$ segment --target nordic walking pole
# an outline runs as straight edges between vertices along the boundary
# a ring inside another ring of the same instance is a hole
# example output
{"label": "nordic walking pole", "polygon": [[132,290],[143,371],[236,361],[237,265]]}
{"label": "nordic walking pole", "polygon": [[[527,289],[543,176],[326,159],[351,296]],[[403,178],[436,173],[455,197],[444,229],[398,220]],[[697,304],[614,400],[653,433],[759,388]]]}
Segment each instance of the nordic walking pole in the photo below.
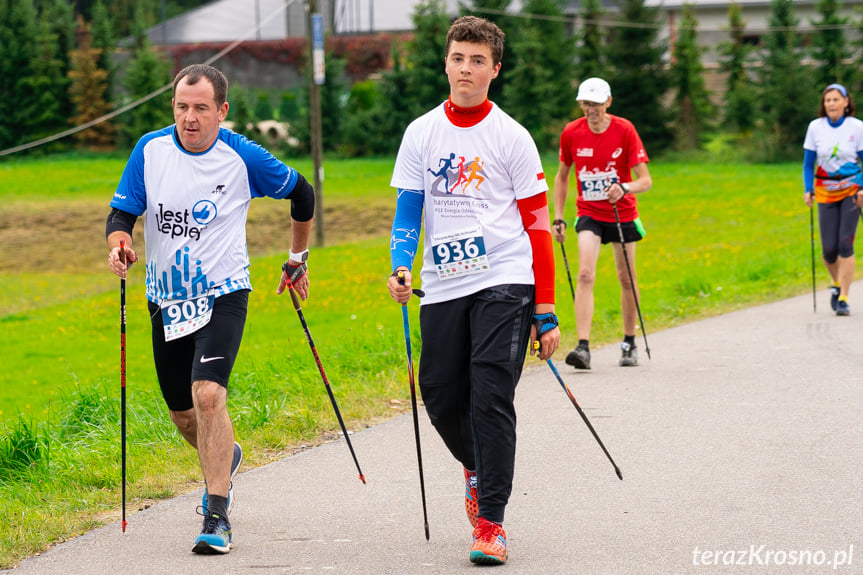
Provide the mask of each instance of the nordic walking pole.
{"label": "nordic walking pole", "polygon": [[[126,461],[127,457],[126,450],[126,279],[124,274],[120,281],[120,297],[121,319],[120,329],[121,341],[121,465],[122,487],[122,511],[121,528],[124,534],[127,526],[126,515]],[[125,250],[125,239],[121,239],[119,252],[121,260],[125,266],[127,261]]]}
{"label": "nordic walking pole", "polygon": [[[616,474],[620,480],[623,480],[622,474],[619,468],[616,464],[596,432],[592,425],[574,397],[571,391],[565,383],[551,359],[547,359],[547,363],[572,403],[585,423],[614,468]],[[537,339],[534,344],[535,349],[539,350],[539,342]]]}
{"label": "nordic walking pole", "polygon": [[[407,307],[407,302],[402,305],[403,322],[408,364],[408,370],[412,409],[417,455],[422,504],[424,517],[424,523],[426,541],[430,540],[424,480],[420,436],[413,364],[412,359],[412,352],[410,338],[410,331]],[[400,284],[404,285],[404,271],[399,271],[397,276]]]}
{"label": "nordic walking pole", "polygon": [[[810,206],[810,234],[811,252],[812,274],[812,283],[813,305],[813,313],[817,313],[816,294],[816,274],[814,233],[814,221],[813,206]],[[863,212],[861,212],[861,219],[863,219]]]}
{"label": "nordic walking pole", "polygon": [[640,307],[632,272],[625,245],[624,236],[616,204],[612,204],[617,227],[619,233],[622,250],[631,285],[632,293],[636,307],[648,358],[651,359],[649,346],[647,340],[646,333]]}
{"label": "nordic walking pole", "polygon": [[293,285],[289,285],[289,290],[292,301],[301,323],[310,346],[322,378],[349,449],[358,471],[360,480],[365,484],[366,482],[364,475],[361,470],[348,433],[324,369],[318,354],[311,334],[303,314],[299,298],[296,293]]}
{"label": "nordic walking pole", "polygon": [[568,262],[565,249],[563,241],[560,244],[564,262],[568,280],[571,293],[573,300],[575,295]]}

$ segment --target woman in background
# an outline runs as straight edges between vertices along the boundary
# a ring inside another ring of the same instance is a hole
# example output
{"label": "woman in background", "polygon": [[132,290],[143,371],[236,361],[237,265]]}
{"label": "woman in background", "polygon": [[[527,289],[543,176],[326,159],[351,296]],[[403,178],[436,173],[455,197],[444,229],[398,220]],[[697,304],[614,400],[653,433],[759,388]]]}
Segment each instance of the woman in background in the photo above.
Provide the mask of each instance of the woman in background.
{"label": "woman in background", "polygon": [[863,159],[863,122],[855,117],[855,106],[846,88],[840,84],[830,84],[822,92],[819,117],[810,123],[805,136],[803,174],[805,204],[811,208],[817,202],[823,261],[831,277],[831,307],[839,317],[850,315],[848,295],[855,268],[854,241],[863,200],[861,163]]}

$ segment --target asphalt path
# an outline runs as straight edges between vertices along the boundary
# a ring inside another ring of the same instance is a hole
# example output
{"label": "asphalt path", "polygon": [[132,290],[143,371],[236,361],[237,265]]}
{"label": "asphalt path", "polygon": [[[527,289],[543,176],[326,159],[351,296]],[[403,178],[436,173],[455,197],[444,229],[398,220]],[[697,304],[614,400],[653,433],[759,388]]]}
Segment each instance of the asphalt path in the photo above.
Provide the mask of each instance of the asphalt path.
{"label": "asphalt path", "polygon": [[[531,357],[517,392],[518,446],[514,488],[505,520],[511,559],[498,571],[512,574],[863,573],[863,441],[862,308],[849,318],[831,314],[826,291],[818,293],[819,312],[813,313],[810,294],[647,335],[653,357],[649,361],[640,338],[641,366],[618,368],[618,345],[593,350],[591,371],[579,372],[559,361],[556,365],[623,474],[621,481],[546,364]],[[201,498],[200,489],[129,516],[126,534],[114,522],[22,562],[14,574],[280,574],[284,573],[441,574],[477,573],[468,559],[471,530],[464,513],[462,472],[420,412],[430,539],[425,539],[411,414],[353,433],[351,439],[368,484],[361,483],[343,439],[241,473],[235,478],[234,548],[228,556],[198,556],[190,552],[202,520],[194,511]],[[863,293],[859,281],[852,293]]]}

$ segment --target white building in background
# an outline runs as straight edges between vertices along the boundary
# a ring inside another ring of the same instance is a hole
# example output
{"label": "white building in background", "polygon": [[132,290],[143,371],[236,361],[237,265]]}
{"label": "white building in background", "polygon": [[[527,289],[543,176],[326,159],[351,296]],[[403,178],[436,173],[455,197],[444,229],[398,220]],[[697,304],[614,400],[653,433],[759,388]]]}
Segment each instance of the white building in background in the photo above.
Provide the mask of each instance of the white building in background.
{"label": "white building in background", "polygon": [[[288,37],[306,36],[306,0],[215,0],[210,3],[168,20],[149,29],[148,36],[151,42],[157,45],[188,44],[204,42],[227,42],[239,40],[276,40]],[[401,32],[413,29],[411,16],[420,0],[318,0],[318,9],[324,16],[325,28],[339,34],[362,34],[382,32]],[[458,0],[446,0],[447,11],[454,16],[458,13]]]}
{"label": "white building in background", "polygon": [[[216,0],[155,26],[148,31],[151,42],[157,45],[190,44],[205,42],[227,42],[239,40],[276,40],[289,37],[301,37],[306,35],[306,0]],[[340,34],[360,34],[409,31],[413,28],[411,16],[420,0],[318,0],[318,9],[324,15],[325,29]],[[680,25],[680,15],[684,5],[690,3],[694,5],[699,26],[698,43],[708,48],[704,59],[708,63],[716,59],[715,51],[710,49],[728,39],[728,11],[730,2],[717,0],[646,0],[646,5],[659,9],[659,36],[673,45]],[[742,10],[747,41],[755,46],[767,31],[771,9],[771,0],[735,0]],[[805,33],[813,29],[811,21],[818,19],[817,8],[818,0],[794,0],[793,5],[800,32]],[[843,0],[842,13],[852,24],[846,33],[849,38],[860,37],[855,25],[861,18],[860,8],[863,0]],[[620,20],[616,1],[603,0],[603,26],[614,27]],[[569,0],[567,12],[572,30],[578,28],[581,0]],[[453,16],[459,14],[459,0],[444,0],[448,13]],[[508,10],[511,15],[520,12],[521,0],[512,0]]]}

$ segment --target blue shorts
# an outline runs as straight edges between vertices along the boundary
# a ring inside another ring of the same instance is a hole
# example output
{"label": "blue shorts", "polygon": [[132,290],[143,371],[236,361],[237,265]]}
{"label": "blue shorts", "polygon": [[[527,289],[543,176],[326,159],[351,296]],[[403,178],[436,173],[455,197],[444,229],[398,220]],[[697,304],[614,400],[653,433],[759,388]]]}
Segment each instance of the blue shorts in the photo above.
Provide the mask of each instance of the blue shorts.
{"label": "blue shorts", "polygon": [[213,381],[227,388],[230,376],[241,342],[248,306],[249,290],[241,290],[215,298],[210,322],[198,331],[169,342],[165,342],[161,308],[156,304],[148,302],[152,326],[152,340],[155,365],[162,394],[169,409],[173,411],[185,411],[193,408],[191,388],[194,381],[204,380]]}

